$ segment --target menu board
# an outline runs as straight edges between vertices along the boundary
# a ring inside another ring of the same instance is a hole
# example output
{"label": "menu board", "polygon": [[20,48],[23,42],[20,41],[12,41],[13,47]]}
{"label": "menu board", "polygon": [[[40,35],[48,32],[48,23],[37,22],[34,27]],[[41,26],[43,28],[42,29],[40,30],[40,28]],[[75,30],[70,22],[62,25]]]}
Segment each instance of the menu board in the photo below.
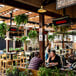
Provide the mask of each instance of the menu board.
{"label": "menu board", "polygon": [[74,5],[76,4],[76,0],[57,0],[56,7],[56,9],[59,9],[64,8],[69,6]]}

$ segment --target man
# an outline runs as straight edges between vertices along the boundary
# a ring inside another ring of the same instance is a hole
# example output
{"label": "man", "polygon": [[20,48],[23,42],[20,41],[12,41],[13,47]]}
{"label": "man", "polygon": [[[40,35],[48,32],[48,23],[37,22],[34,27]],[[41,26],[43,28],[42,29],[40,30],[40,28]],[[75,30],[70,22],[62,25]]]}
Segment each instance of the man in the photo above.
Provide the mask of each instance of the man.
{"label": "man", "polygon": [[28,67],[28,69],[31,69],[38,70],[41,65],[43,62],[40,57],[40,56],[39,52],[36,52],[35,55],[36,56],[32,58]]}

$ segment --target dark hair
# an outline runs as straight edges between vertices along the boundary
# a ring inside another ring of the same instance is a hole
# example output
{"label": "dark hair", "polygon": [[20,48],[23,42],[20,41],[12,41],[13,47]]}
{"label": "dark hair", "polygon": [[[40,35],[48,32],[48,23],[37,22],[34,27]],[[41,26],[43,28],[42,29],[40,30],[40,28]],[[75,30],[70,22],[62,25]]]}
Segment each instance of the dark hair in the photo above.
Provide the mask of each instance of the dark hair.
{"label": "dark hair", "polygon": [[41,54],[39,52],[35,52],[35,55],[36,57]]}
{"label": "dark hair", "polygon": [[56,51],[54,50],[50,51],[53,52],[55,55],[56,53]]}

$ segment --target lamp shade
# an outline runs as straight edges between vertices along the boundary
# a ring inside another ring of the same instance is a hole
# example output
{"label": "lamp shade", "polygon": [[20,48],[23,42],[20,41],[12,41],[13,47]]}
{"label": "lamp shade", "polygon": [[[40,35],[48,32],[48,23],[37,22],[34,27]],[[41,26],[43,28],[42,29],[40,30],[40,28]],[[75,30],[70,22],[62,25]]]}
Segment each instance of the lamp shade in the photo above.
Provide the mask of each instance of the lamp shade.
{"label": "lamp shade", "polygon": [[10,40],[12,39],[7,36],[5,39],[6,40]]}
{"label": "lamp shade", "polygon": [[43,13],[47,12],[43,7],[42,5],[40,9],[38,9],[38,13]]}

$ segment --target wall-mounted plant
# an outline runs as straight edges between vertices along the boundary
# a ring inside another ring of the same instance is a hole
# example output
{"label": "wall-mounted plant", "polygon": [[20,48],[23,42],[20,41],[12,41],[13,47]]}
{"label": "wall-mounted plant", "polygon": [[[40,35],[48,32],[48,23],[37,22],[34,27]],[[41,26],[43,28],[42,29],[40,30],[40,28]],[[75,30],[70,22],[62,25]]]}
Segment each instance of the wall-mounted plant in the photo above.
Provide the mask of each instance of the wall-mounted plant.
{"label": "wall-mounted plant", "polygon": [[0,37],[4,38],[6,34],[6,31],[8,31],[7,25],[4,23],[0,23]]}
{"label": "wall-mounted plant", "polygon": [[23,25],[26,24],[28,21],[28,16],[24,14],[20,14],[22,15],[15,16],[14,22],[15,21],[18,28],[22,23]]}

